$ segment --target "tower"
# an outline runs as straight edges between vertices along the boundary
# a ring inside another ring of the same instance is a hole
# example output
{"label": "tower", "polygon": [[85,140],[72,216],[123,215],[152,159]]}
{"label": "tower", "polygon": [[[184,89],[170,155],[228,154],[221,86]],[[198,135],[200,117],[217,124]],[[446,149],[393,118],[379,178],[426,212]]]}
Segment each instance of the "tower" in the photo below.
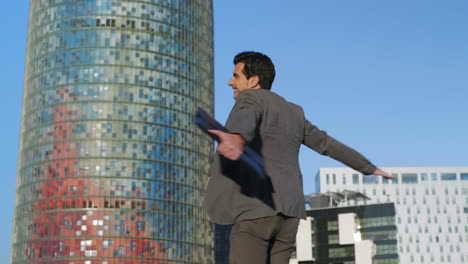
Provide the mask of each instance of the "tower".
{"label": "tower", "polygon": [[211,263],[213,237],[210,223],[201,203],[207,178],[212,142],[195,127],[192,120],[197,106],[213,111],[213,43],[212,0],[31,0],[30,10],[19,157],[12,254],[12,263],[82,264],[175,263]]}

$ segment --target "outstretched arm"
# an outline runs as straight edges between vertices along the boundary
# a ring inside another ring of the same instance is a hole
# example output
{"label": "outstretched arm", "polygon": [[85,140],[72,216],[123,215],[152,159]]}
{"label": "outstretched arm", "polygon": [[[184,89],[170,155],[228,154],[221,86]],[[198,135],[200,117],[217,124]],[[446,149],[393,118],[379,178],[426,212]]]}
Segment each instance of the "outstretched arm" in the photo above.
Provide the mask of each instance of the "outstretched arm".
{"label": "outstretched arm", "polygon": [[377,175],[382,176],[388,179],[392,179],[394,177],[388,173],[383,171],[375,166],[360,153],[329,136],[328,136],[326,132],[319,129],[308,121],[305,119],[305,133],[303,143],[314,150],[323,155],[329,156],[366,175]]}

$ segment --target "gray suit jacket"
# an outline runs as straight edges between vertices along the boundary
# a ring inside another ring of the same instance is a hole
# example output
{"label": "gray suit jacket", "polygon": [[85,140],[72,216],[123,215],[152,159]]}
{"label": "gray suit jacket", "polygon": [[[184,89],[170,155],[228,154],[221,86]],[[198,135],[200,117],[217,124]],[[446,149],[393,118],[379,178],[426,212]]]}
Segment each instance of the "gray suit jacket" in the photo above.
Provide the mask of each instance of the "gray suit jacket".
{"label": "gray suit jacket", "polygon": [[329,156],[365,174],[371,174],[377,168],[359,153],[332,138],[305,119],[302,108],[287,101],[276,93],[263,89],[248,89],[239,93],[234,106],[227,120],[226,127],[231,133],[237,133],[243,136],[249,146],[264,158],[265,164],[266,180],[260,177],[246,165],[239,161],[233,161],[216,154],[205,198],[205,204],[212,221],[218,224],[231,224],[239,221],[277,215],[279,213],[289,216],[301,218],[305,218],[305,206],[303,192],[303,182],[298,160],[299,148],[303,144],[323,155]]}

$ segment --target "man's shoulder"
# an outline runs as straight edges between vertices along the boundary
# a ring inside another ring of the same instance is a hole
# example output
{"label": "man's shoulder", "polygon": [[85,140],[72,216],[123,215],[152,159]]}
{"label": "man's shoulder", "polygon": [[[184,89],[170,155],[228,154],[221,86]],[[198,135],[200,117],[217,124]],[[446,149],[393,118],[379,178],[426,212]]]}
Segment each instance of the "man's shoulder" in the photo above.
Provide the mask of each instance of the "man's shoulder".
{"label": "man's shoulder", "polygon": [[239,101],[246,100],[250,100],[260,104],[274,104],[275,106],[282,107],[286,106],[289,108],[293,108],[297,110],[302,112],[302,107],[292,102],[287,101],[284,97],[272,91],[264,89],[248,89],[241,92],[238,96],[236,100]]}
{"label": "man's shoulder", "polygon": [[236,99],[236,104],[238,105],[251,104],[255,104],[260,106],[266,104],[264,103],[268,103],[269,99],[271,96],[270,91],[263,89],[248,89],[241,91],[238,95]]}
{"label": "man's shoulder", "polygon": [[260,98],[272,92],[264,89],[244,89],[246,90],[242,90],[238,95],[236,100],[241,100],[245,98]]}
{"label": "man's shoulder", "polygon": [[246,89],[239,93],[237,100],[249,99],[254,100],[266,101],[270,100],[281,101],[287,102],[283,97],[276,93],[269,90],[263,89]]}

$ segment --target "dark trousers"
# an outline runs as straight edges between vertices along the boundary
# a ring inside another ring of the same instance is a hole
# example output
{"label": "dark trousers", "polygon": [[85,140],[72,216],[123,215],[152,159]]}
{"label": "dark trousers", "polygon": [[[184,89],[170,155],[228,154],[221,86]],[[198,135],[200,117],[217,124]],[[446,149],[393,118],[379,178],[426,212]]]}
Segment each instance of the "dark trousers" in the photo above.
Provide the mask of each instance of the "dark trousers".
{"label": "dark trousers", "polygon": [[275,216],[237,222],[233,225],[230,237],[230,264],[288,264],[295,242],[299,219],[280,215]]}

